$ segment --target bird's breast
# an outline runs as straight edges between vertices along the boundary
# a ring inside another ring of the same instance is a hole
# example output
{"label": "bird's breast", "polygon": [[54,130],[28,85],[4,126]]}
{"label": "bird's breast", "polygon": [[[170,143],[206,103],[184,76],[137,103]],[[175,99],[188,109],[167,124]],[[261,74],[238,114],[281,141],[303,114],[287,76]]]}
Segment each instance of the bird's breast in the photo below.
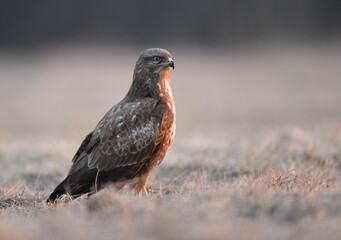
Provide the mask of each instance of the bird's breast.
{"label": "bird's breast", "polygon": [[173,98],[166,98],[168,99],[164,102],[166,106],[166,109],[163,116],[162,124],[162,128],[165,134],[165,139],[166,145],[168,145],[169,146],[173,139],[175,134],[176,122],[175,123],[176,117],[176,113],[175,106]]}
{"label": "bird's breast", "polygon": [[169,145],[173,139],[175,134],[175,130],[176,124],[175,126],[176,112],[175,105],[171,88],[170,83],[170,69],[165,69],[165,70],[161,72],[159,80],[157,84],[156,85],[156,90],[158,94],[159,99],[165,104],[165,110],[162,121],[162,131],[164,131],[165,135],[166,146],[167,145]]}

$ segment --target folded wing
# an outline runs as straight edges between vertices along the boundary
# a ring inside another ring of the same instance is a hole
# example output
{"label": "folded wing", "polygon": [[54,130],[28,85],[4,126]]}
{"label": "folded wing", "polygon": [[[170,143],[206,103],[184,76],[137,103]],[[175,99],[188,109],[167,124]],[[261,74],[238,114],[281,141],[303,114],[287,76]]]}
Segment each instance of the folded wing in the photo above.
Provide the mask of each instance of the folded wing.
{"label": "folded wing", "polygon": [[87,164],[89,169],[96,168],[101,171],[141,163],[151,154],[160,141],[160,128],[162,120],[162,113],[161,108],[158,108],[158,101],[150,98],[144,98],[131,103],[119,104],[113,107],[103,118],[98,124],[93,132],[86,137],[73,159],[73,164],[68,175],[72,174]]}

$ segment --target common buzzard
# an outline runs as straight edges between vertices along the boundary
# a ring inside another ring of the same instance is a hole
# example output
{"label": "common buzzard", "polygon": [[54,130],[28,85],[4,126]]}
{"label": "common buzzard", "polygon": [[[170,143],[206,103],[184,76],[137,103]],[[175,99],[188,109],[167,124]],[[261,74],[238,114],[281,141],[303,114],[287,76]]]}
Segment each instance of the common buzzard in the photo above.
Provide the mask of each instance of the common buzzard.
{"label": "common buzzard", "polygon": [[140,194],[143,189],[148,196],[145,186],[151,170],[162,162],[175,134],[175,107],[170,84],[170,74],[174,64],[171,54],[166,50],[158,48],[144,50],[140,55],[135,66],[132,85],[124,98],[107,112],[92,132],[87,135],[73,158],[71,168],[65,180],[60,183],[48,198],[47,202],[53,202],[64,194],[69,194],[73,199],[85,194],[93,194],[100,190],[108,184],[113,183],[118,190],[128,183]]}

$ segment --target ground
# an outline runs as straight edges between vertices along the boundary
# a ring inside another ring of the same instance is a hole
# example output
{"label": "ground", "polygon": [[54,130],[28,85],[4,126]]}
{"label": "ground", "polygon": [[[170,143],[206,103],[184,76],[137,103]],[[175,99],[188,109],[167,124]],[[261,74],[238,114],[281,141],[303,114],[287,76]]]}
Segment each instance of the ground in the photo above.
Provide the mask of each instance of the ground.
{"label": "ground", "polygon": [[130,84],[134,63],[141,49],[119,50],[108,47],[65,46],[22,52],[0,52],[0,133],[0,239],[215,239],[339,239],[341,232],[341,71],[341,46],[336,44],[304,45],[273,45],[255,48],[229,49],[223,51],[192,49],[169,49],[175,58],[175,70],[172,74],[172,84],[177,110],[177,131],[175,140],[162,164],[153,171],[147,186],[149,197],[137,195],[127,188],[117,192],[111,187],[93,196],[70,201],[66,198],[55,205],[46,205],[45,200],[54,188],[67,174],[73,155],[88,132],[92,130],[107,110],[124,96]]}

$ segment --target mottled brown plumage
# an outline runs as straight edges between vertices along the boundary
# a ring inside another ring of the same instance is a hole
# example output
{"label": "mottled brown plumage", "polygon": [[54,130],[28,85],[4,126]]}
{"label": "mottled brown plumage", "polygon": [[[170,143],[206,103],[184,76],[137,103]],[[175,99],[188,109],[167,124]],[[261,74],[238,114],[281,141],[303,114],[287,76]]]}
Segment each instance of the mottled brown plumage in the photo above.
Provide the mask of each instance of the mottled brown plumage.
{"label": "mottled brown plumage", "polygon": [[71,168],[65,180],[59,184],[49,198],[47,202],[53,202],[63,194],[68,194],[75,198],[84,194],[93,194],[108,184],[113,182],[118,190],[128,183],[139,193],[144,189],[151,170],[162,161],[165,156],[166,152],[174,137],[175,131],[175,108],[170,85],[170,75],[171,69],[174,65],[171,54],[164,49],[154,48],[143,51],[138,58],[134,71],[133,82],[126,96],[118,104],[111,108],[98,124],[92,133],[87,135],[73,159]]}

